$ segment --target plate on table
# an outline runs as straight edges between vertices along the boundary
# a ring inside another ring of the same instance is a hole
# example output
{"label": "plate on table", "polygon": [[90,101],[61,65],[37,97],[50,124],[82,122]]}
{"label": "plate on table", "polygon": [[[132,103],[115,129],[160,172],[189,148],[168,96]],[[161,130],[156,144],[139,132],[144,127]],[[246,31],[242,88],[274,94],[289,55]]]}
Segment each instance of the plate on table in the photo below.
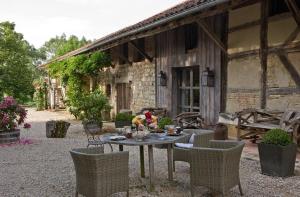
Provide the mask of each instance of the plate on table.
{"label": "plate on table", "polygon": [[127,138],[124,136],[110,136],[109,139],[115,141],[125,140]]}

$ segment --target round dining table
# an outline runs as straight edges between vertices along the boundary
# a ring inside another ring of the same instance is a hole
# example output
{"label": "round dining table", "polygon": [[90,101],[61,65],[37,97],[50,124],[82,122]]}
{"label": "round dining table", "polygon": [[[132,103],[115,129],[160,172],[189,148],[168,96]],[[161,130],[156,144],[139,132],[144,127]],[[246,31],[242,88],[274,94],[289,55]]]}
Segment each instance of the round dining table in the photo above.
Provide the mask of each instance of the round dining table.
{"label": "round dining table", "polygon": [[144,146],[148,146],[149,169],[149,188],[150,192],[154,190],[155,186],[154,185],[154,167],[153,150],[153,146],[157,145],[161,145],[159,147],[167,148],[167,152],[168,172],[168,179],[169,181],[173,181],[173,149],[174,143],[178,140],[189,136],[188,135],[183,133],[179,135],[174,135],[170,136],[164,133],[163,134],[153,133],[149,133],[144,140],[140,141],[135,138],[128,138],[121,140],[116,140],[111,137],[116,135],[106,135],[102,138],[106,143],[119,145],[119,151],[123,151],[123,146],[138,146],[140,151],[140,163],[141,177],[145,177],[144,154]]}

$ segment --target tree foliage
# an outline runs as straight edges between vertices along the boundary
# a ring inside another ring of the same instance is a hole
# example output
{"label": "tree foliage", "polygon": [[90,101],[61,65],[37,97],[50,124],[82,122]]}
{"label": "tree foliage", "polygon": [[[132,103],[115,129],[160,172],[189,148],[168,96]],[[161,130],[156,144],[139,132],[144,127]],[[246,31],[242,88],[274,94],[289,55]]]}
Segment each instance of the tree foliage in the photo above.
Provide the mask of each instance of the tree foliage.
{"label": "tree foliage", "polygon": [[68,39],[66,35],[66,34],[63,33],[61,36],[56,36],[55,38],[51,38],[49,41],[45,42],[43,46],[40,49],[40,50],[45,56],[47,60],[50,60],[56,57],[58,57],[67,53],[68,52],[72,51],[79,48],[84,45],[90,42],[83,37],[80,40],[77,36],[73,35],[71,35]]}
{"label": "tree foliage", "polygon": [[33,81],[37,76],[38,72],[36,66],[38,62],[42,56],[41,53],[32,46],[24,39],[22,34],[15,31],[15,24],[10,22],[1,22],[0,25],[0,97],[3,97],[4,94],[12,96],[21,102],[25,102],[32,98],[34,92]]}

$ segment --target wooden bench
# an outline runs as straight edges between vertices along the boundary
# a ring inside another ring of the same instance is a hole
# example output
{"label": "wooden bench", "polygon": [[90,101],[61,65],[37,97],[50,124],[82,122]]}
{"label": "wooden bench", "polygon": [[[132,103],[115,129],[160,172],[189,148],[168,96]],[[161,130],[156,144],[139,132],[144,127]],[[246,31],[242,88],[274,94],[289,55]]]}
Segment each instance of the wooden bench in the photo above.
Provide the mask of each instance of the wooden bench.
{"label": "wooden bench", "polygon": [[183,112],[175,117],[174,121],[175,121],[177,125],[184,129],[188,128],[192,128],[197,129],[206,128],[206,126],[203,118],[199,112]]}
{"label": "wooden bench", "polygon": [[[238,118],[237,125],[237,137],[239,140],[244,139],[251,139],[251,141],[255,143],[257,139],[259,139],[263,134],[269,130],[273,129],[278,128],[282,129],[291,134],[291,136],[296,143],[300,146],[300,112],[296,111],[277,112],[273,112],[254,109],[245,109],[239,112],[235,113],[234,118]],[[242,134],[241,130],[242,131],[247,132]]]}

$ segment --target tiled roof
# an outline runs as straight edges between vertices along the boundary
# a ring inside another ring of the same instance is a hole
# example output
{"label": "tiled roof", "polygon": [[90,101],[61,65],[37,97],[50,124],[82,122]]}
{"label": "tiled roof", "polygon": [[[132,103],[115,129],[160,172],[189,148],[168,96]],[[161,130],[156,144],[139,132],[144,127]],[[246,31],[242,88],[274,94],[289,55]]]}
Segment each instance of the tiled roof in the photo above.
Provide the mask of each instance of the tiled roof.
{"label": "tiled roof", "polygon": [[[133,25],[124,28],[99,39],[76,50],[70,52],[62,56],[57,58],[56,60],[61,60],[71,56],[77,55],[88,51],[101,46],[109,42],[112,42],[126,36],[129,36],[137,32],[141,32],[147,28],[154,28],[156,24],[158,26],[164,23],[163,22],[167,23],[171,21],[175,17],[183,17],[189,14],[198,12],[202,9],[209,8],[215,5],[226,2],[230,0],[185,0],[185,1],[177,5],[155,15],[137,23]],[[169,19],[169,21],[166,20]]]}

